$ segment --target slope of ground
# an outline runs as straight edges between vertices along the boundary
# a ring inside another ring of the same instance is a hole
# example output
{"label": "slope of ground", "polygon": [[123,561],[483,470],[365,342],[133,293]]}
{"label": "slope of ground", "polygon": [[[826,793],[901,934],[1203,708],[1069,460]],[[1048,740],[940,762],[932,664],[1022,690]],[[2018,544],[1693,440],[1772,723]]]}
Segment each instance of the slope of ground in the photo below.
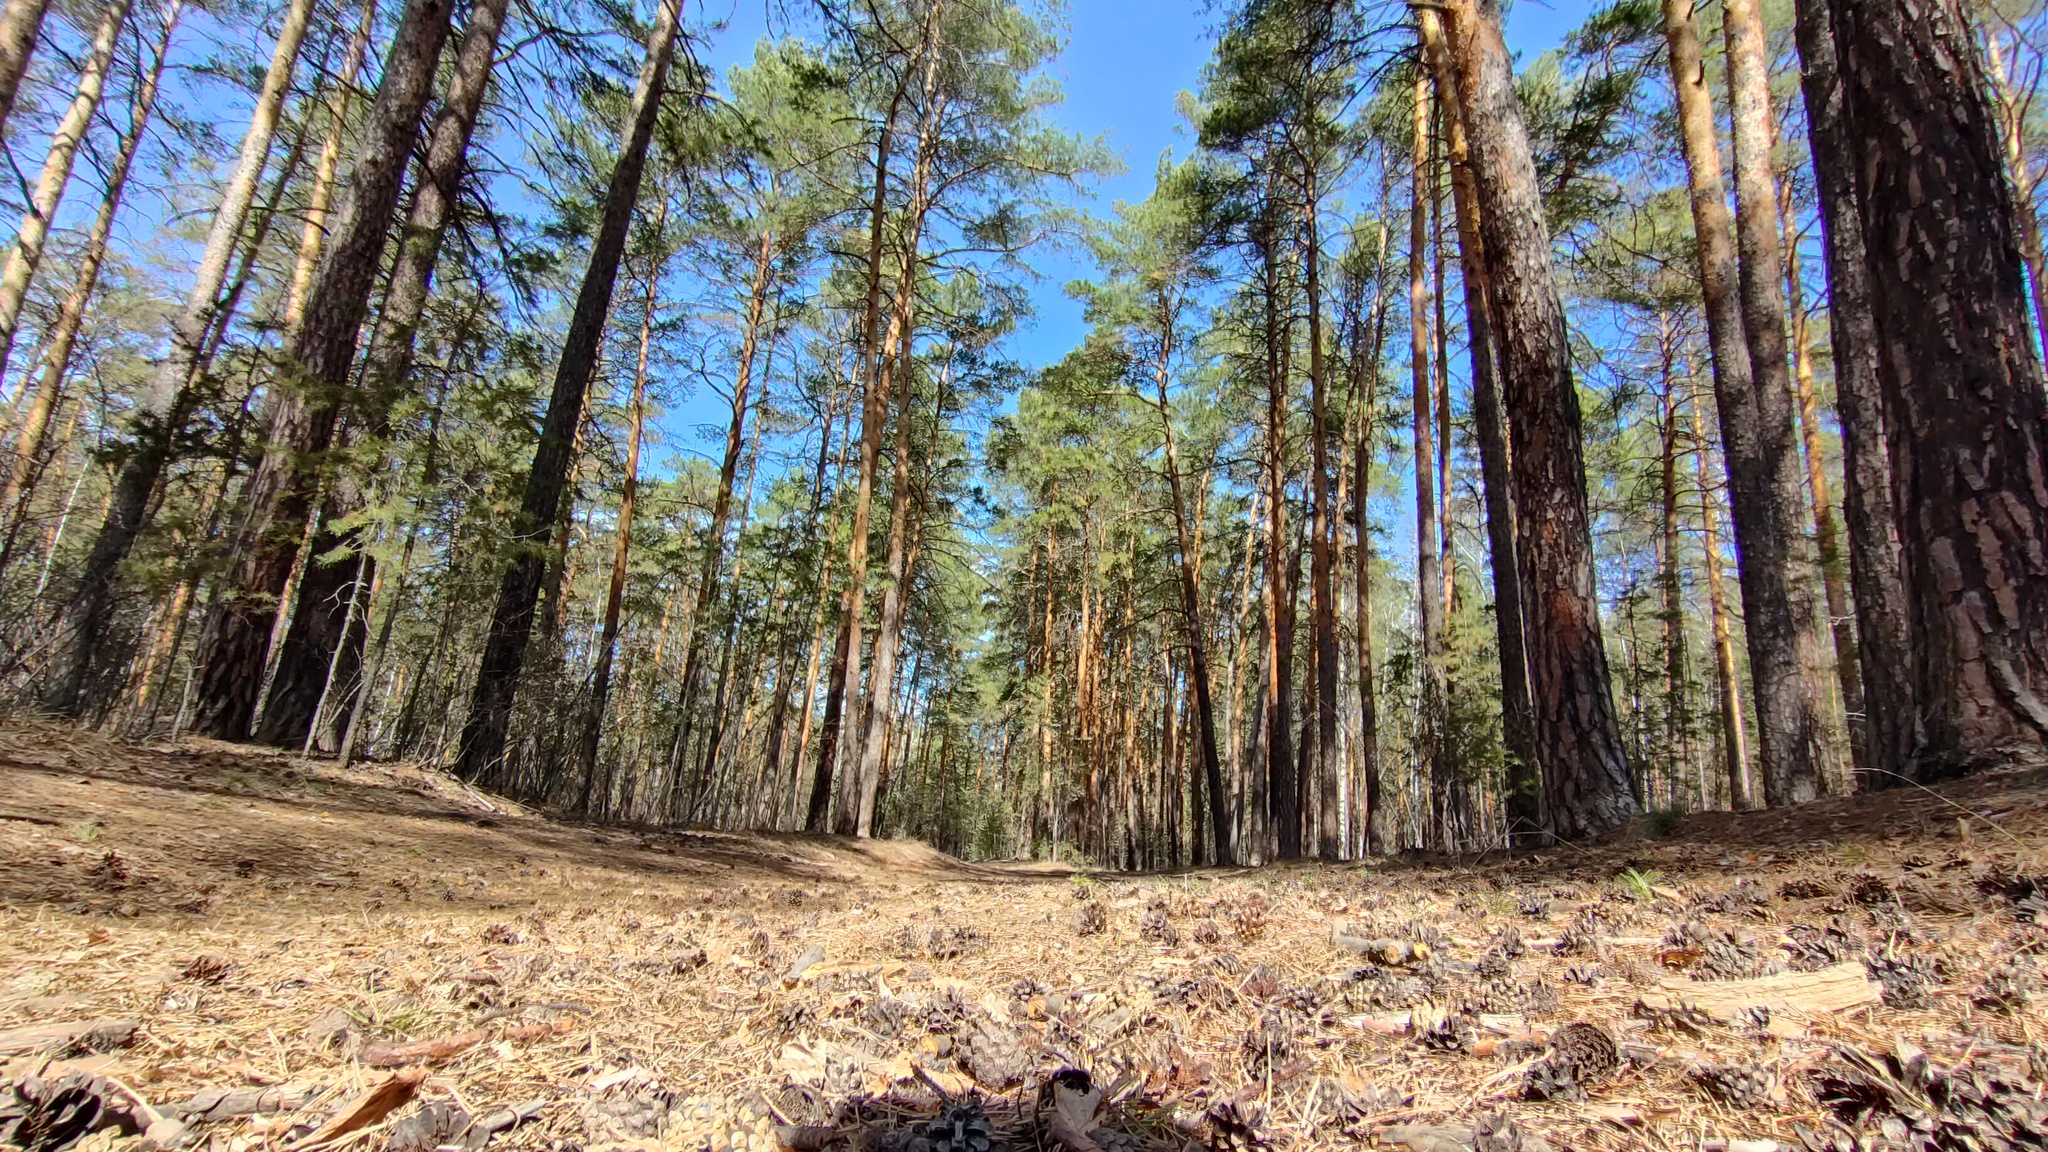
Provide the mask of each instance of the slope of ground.
{"label": "slope of ground", "polygon": [[[1667,836],[1529,856],[1126,877],[961,863],[914,845],[623,831],[555,823],[411,766],[335,766],[214,743],[126,746],[60,727],[0,727],[0,1063],[28,1095],[70,1070],[112,1105],[185,1114],[147,1138],[108,1126],[84,1139],[93,1152],[171,1142],[229,1152],[263,1149],[654,1148],[719,1152],[986,1152],[986,1143],[1077,1152],[1372,1145],[1418,1149],[1855,1147],[2021,1147],[2048,1138],[2035,956],[2047,942],[2048,779],[2018,772],[1780,813],[1694,816]],[[1087,1068],[1110,1099],[1075,1132],[1041,1089],[1060,1067]],[[950,1128],[925,1126],[945,1102],[979,1094],[987,1108]],[[11,1111],[49,1119],[0,1086],[0,1135]],[[315,1130],[338,1114],[366,1121],[353,1131]]]}

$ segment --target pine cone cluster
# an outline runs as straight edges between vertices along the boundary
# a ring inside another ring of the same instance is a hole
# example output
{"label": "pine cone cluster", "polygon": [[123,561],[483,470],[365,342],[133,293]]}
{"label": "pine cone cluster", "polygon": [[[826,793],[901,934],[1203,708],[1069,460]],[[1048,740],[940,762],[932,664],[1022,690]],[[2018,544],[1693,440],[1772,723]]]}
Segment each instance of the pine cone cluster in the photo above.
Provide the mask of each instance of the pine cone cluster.
{"label": "pine cone cluster", "polygon": [[1546,1055],[1529,1069],[1524,1079],[1524,1095],[1531,1099],[1552,1100],[1576,1100],[1582,1098],[1586,1086],[1596,1083],[1614,1071],[1620,1064],[1619,1050],[1611,1035],[1598,1026],[1581,1021],[1566,1025],[1553,1034]]}
{"label": "pine cone cluster", "polygon": [[1222,929],[1213,918],[1205,917],[1196,923],[1191,932],[1194,942],[1207,947],[1214,947],[1222,942]]}
{"label": "pine cone cluster", "polygon": [[993,1126],[985,1109],[978,1100],[970,1096],[945,1108],[938,1116],[924,1125],[920,1133],[929,1143],[931,1152],[989,1152],[993,1135]]}
{"label": "pine cone cluster", "polygon": [[1408,1008],[1425,998],[1429,990],[1424,982],[1375,965],[1365,965],[1354,969],[1341,980],[1337,989],[1338,998],[1347,1011],[1366,1012]]}
{"label": "pine cone cluster", "polygon": [[1262,1152],[1269,1145],[1259,1130],[1263,1117],[1256,1105],[1227,1098],[1210,1108],[1206,1114],[1210,1132],[1208,1147],[1212,1152]]}
{"label": "pine cone cluster", "polygon": [[1797,971],[1808,972],[1818,971],[1860,955],[1866,948],[1856,933],[1838,921],[1823,925],[1795,924],[1787,930],[1791,966]]}
{"label": "pine cone cluster", "polygon": [[2016,919],[2022,923],[2048,923],[2048,877],[2016,875],[2001,869],[1995,869],[1977,880],[1976,887],[1982,894],[2002,897],[2013,906]]}
{"label": "pine cone cluster", "polygon": [[11,1086],[11,1098],[0,1097],[0,1144],[17,1146],[29,1152],[55,1152],[72,1144],[110,1119],[103,1085],[90,1073],[72,1072],[52,1080],[27,1074]]}
{"label": "pine cone cluster", "polygon": [[1259,1024],[1248,1031],[1242,1039],[1241,1044],[1243,1062],[1255,1077],[1262,1077],[1269,1071],[1284,1065],[1292,1054],[1296,1040],[1296,1029],[1290,1015],[1283,1011],[1267,1011],[1262,1016]]}
{"label": "pine cone cluster", "polygon": [[1569,956],[1603,957],[1605,953],[1599,918],[1590,911],[1583,911],[1577,915],[1560,935],[1556,948],[1557,954]]}
{"label": "pine cone cluster", "polygon": [[1425,1047],[1435,1051],[1450,1052],[1460,1052],[1469,1048],[1475,1037],[1474,1017],[1462,1012],[1452,1012],[1442,1014],[1427,1022],[1417,1031],[1417,1039]]}
{"label": "pine cone cluster", "polygon": [[1859,872],[1850,878],[1844,888],[1844,896],[1852,902],[1867,907],[1896,903],[1897,895],[1891,885],[1883,878],[1867,872]]}
{"label": "pine cone cluster", "polygon": [[2015,960],[2003,962],[1994,966],[1973,998],[1977,1006],[1991,1010],[2008,1012],[2025,1007],[2031,1003],[2032,967]]}
{"label": "pine cone cluster", "polygon": [[1874,950],[1865,957],[1865,965],[1871,977],[1881,984],[1883,1001],[1887,1006],[1904,1009],[1923,1009],[1931,1005],[1933,988],[1944,982],[1938,961],[1933,957],[1922,954],[1900,954],[1888,948],[1883,951]]}
{"label": "pine cone cluster", "polygon": [[1690,1078],[1708,1097],[1739,1109],[1756,1109],[1772,1104],[1780,1092],[1780,1078],[1775,1070],[1767,1066],[1750,1063],[1702,1064],[1689,1069]]}
{"label": "pine cone cluster", "polygon": [[1519,899],[1516,911],[1523,917],[1534,920],[1547,920],[1551,912],[1552,900],[1549,895],[1541,893],[1526,893]]}
{"label": "pine cone cluster", "polygon": [[[1836,1062],[1814,1074],[1814,1096],[1833,1113],[1839,1127],[1822,1134],[1803,1133],[1809,1148],[1834,1149],[1845,1141],[1891,1152],[1977,1152],[1981,1150],[2048,1147],[2048,1102],[2015,1071],[1979,1063],[1940,1069],[1923,1053],[1902,1044],[1898,1052],[1877,1058],[1852,1048],[1838,1049]],[[1857,1133],[1873,1129],[1876,1141],[1856,1140]]]}
{"label": "pine cone cluster", "polygon": [[1802,900],[1827,898],[1834,895],[1834,890],[1823,882],[1811,877],[1801,877],[1788,880],[1780,884],[1777,893],[1780,899],[1791,900]]}
{"label": "pine cone cluster", "polygon": [[1164,908],[1155,907],[1145,912],[1141,922],[1139,934],[1141,938],[1170,948],[1178,946],[1180,938],[1179,929],[1171,923]]}
{"label": "pine cone cluster", "polygon": [[1079,936],[1088,936],[1102,933],[1106,929],[1108,917],[1106,908],[1100,900],[1089,900],[1080,905],[1070,917],[1070,923],[1075,934]]}
{"label": "pine cone cluster", "polygon": [[1465,1011],[1475,1015],[1516,1013],[1523,1009],[1527,996],[1523,985],[1511,977],[1499,977],[1482,981],[1473,987],[1463,1001]]}
{"label": "pine cone cluster", "polygon": [[1253,944],[1264,937],[1267,927],[1267,905],[1263,896],[1255,893],[1247,898],[1232,905],[1225,910],[1225,916],[1233,934],[1243,944]]}

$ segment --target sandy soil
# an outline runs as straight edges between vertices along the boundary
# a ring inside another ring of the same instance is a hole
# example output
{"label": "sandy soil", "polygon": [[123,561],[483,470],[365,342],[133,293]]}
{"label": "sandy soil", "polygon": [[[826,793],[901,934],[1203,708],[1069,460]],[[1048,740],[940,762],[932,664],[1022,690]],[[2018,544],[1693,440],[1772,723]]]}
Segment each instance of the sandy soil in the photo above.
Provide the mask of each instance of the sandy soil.
{"label": "sandy soil", "polygon": [[[1078,1139],[1112,1152],[1253,1147],[1569,1148],[1832,1146],[1865,1135],[1953,1148],[2048,1136],[2042,987],[2032,958],[2048,943],[2048,858],[2048,775],[2018,771],[1773,814],[1694,816],[1667,835],[1509,858],[1399,861],[1131,877],[956,861],[918,845],[605,829],[553,822],[414,766],[335,766],[220,744],[123,745],[56,726],[0,727],[0,1058],[8,1084],[80,1070],[118,1104],[197,1109],[155,1135],[216,1149],[634,1148],[982,1152],[973,1128],[927,1128],[942,1106],[978,1098],[997,1144],[1089,1151],[1052,1120],[1046,1077],[1063,1066],[1088,1069],[1109,1100]],[[331,1140],[315,1129],[385,1082],[389,1113]],[[133,1022],[133,1035],[36,1042],[102,1019]],[[93,1152],[160,1142],[107,1127],[81,1144]]]}

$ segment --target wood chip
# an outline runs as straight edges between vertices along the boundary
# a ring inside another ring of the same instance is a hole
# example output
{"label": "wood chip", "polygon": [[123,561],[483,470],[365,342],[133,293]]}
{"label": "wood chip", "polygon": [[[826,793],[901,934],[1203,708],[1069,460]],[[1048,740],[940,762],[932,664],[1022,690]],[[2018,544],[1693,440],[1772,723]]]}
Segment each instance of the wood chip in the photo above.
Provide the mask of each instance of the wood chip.
{"label": "wood chip", "polygon": [[308,1136],[289,1147],[289,1152],[301,1152],[328,1144],[348,1134],[377,1123],[409,1102],[416,1094],[427,1075],[425,1068],[408,1068],[393,1075],[360,1096]]}
{"label": "wood chip", "polygon": [[364,1064],[377,1068],[399,1068],[414,1065],[443,1063],[489,1038],[488,1030],[477,1029],[455,1035],[401,1044],[372,1044],[364,1049],[361,1059]]}
{"label": "wood chip", "polygon": [[1720,982],[1660,980],[1660,991],[1643,994],[1639,1004],[1652,1012],[1692,1009],[1727,1022],[1749,1009],[1761,1007],[1776,1012],[1816,1015],[1835,1013],[1881,1001],[1882,985],[1869,978],[1861,962],[1849,962],[1811,973],[1792,973],[1747,980]]}
{"label": "wood chip", "polygon": [[135,1020],[100,1019],[85,1021],[68,1021],[17,1028],[0,1032],[0,1057],[80,1049],[99,1051],[130,1046],[140,1026]]}

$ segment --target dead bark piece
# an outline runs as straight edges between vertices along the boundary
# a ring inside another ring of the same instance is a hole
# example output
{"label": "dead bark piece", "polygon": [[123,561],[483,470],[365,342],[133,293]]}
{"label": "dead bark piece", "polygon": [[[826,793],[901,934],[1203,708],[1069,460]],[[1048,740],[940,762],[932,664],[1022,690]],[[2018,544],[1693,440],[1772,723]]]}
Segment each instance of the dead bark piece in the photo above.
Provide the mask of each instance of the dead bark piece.
{"label": "dead bark piece", "polygon": [[364,1049],[360,1060],[367,1066],[378,1068],[399,1068],[414,1065],[444,1063],[488,1038],[489,1034],[485,1029],[475,1029],[455,1035],[399,1044],[372,1044]]}
{"label": "dead bark piece", "polygon": [[1348,924],[1340,922],[1332,926],[1331,939],[1333,944],[1348,951],[1361,954],[1374,962],[1391,967],[1402,967],[1427,961],[1433,953],[1428,943],[1389,938],[1367,938],[1352,933]]}
{"label": "dead bark piece", "polygon": [[462,1143],[467,1148],[480,1149],[495,1135],[536,1119],[547,1104],[547,1097],[537,1097],[523,1103],[499,1108],[485,1114],[473,1122],[463,1134]]}
{"label": "dead bark piece", "polygon": [[130,1046],[140,1025],[132,1020],[100,1019],[88,1021],[67,1021],[0,1031],[0,1057],[69,1051],[99,1051]]}
{"label": "dead bark piece", "polygon": [[501,1039],[514,1042],[543,1038],[548,1036],[565,1034],[572,1030],[572,1021],[565,1018],[548,1023],[540,1023],[512,1026],[500,1034]]}
{"label": "dead bark piece", "polygon": [[1470,1127],[1451,1125],[1413,1125],[1403,1124],[1390,1126],[1381,1130],[1379,1137],[1382,1143],[1416,1152],[1472,1152],[1475,1145],[1473,1131]]}
{"label": "dead bark piece", "polygon": [[799,1125],[776,1125],[775,1132],[779,1144],[790,1152],[820,1152],[839,1137],[838,1129],[827,1126]]}
{"label": "dead bark piece", "polygon": [[1049,1105],[1046,1129],[1065,1152],[1106,1152],[1090,1134],[1101,1108],[1104,1092],[1093,1084],[1085,1072],[1069,1069],[1055,1074],[1041,1090],[1040,1101]]}
{"label": "dead bark piece", "polygon": [[1752,1009],[1813,1015],[1835,1013],[1881,1001],[1882,986],[1870,978],[1861,962],[1846,962],[1812,973],[1792,973],[1747,980],[1720,982],[1660,981],[1660,991],[1644,994],[1638,1001],[1639,1014],[1654,1014],[1677,1011],[1697,1012],[1727,1022]]}
{"label": "dead bark piece", "polygon": [[313,1132],[288,1148],[290,1152],[301,1152],[328,1144],[343,1136],[379,1122],[411,1100],[428,1075],[424,1068],[408,1068],[398,1072],[361,1095]]}
{"label": "dead bark piece", "polygon": [[290,1083],[282,1085],[203,1089],[181,1104],[168,1108],[168,1114],[180,1117],[188,1122],[210,1121],[268,1113],[296,1111],[308,1105],[324,1091],[323,1086],[307,1083]]}

